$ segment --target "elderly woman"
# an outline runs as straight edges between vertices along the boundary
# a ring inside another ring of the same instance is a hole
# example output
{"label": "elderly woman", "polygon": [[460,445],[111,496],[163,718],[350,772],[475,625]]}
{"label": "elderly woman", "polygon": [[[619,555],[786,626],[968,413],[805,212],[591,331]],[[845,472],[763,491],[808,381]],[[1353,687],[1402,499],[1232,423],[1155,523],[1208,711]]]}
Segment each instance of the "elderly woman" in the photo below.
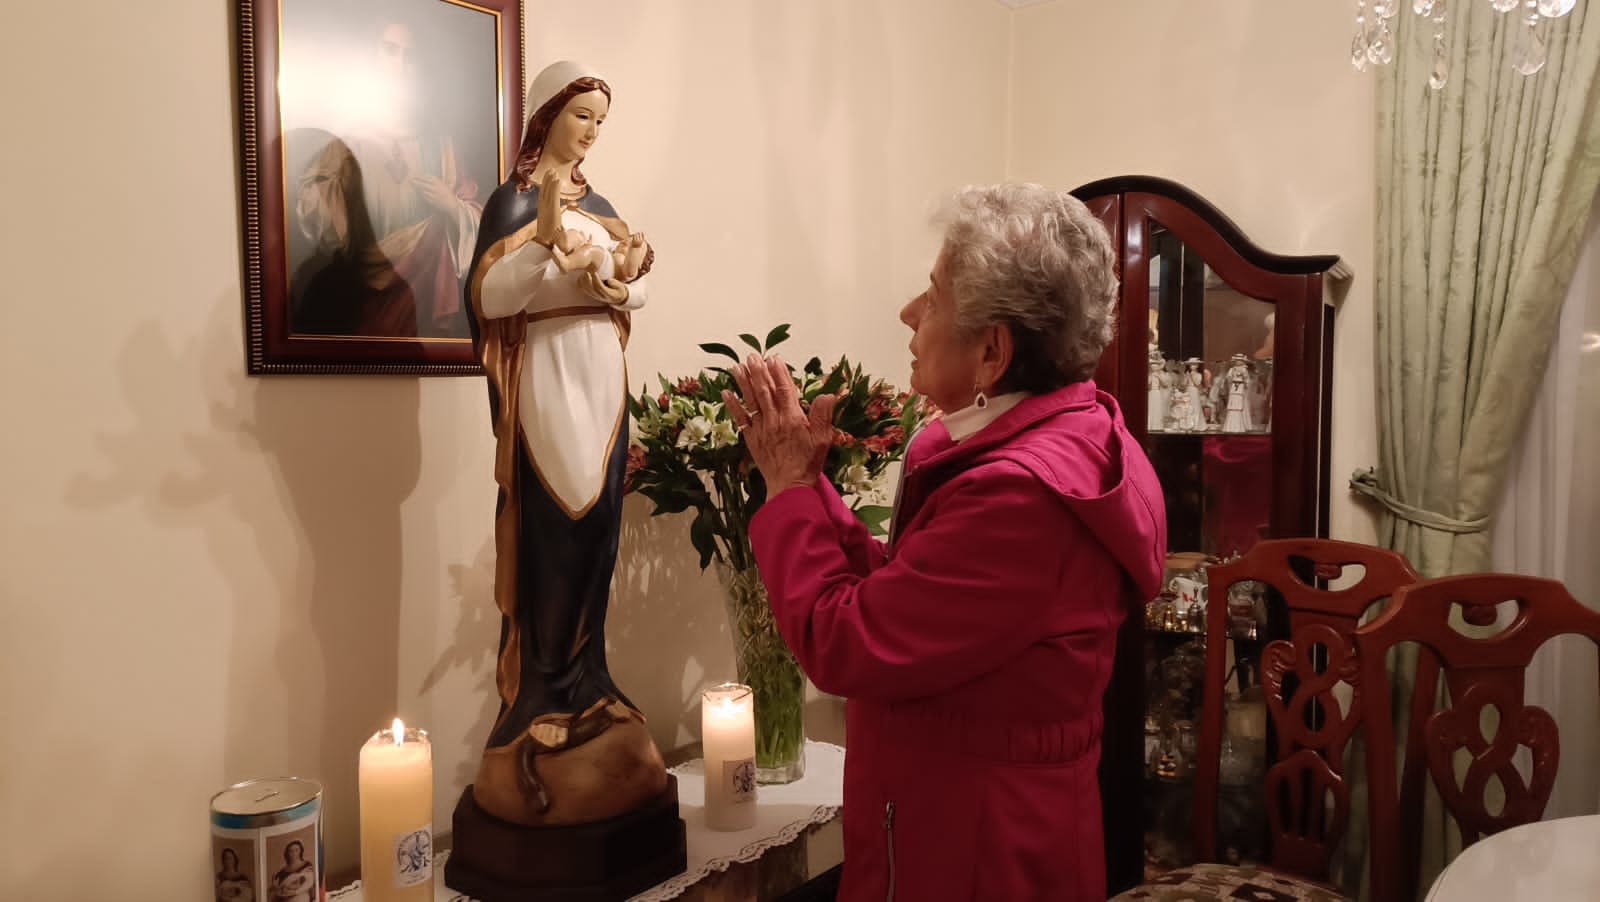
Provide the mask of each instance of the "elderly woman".
{"label": "elderly woman", "polygon": [[1090,376],[1113,333],[1117,283],[1108,233],[1076,198],[1037,186],[1009,185],[962,191],[927,288],[900,311],[912,335],[912,386],[944,412],[909,447],[888,544],[873,541],[819,473],[831,436],[832,397],[803,412],[783,361],[751,359],[735,368],[742,399],[727,399],[771,496],[752,521],[752,541],[780,631],[819,690],[847,697],[846,858],[841,900],[1103,900],[1105,876],[1098,775],[1102,697],[1112,670],[1115,633],[1126,614],[1158,591],[1167,537],[1160,486],[1110,396],[1097,390]]}

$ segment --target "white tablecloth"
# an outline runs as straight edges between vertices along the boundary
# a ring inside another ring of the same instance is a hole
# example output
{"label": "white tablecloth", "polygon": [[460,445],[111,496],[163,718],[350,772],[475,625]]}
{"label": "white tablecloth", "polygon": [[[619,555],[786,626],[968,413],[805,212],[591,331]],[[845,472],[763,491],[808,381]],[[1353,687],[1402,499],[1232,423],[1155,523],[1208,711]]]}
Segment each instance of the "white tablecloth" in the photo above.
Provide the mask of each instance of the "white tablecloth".
{"label": "white tablecloth", "polygon": [[[795,840],[808,826],[824,823],[836,817],[842,807],[844,748],[826,743],[807,741],[805,748],[805,776],[792,784],[759,786],[757,824],[747,831],[715,832],[705,827],[703,761],[696,759],[671,769],[678,779],[679,811],[687,830],[687,870],[633,898],[630,902],[662,902],[679,896],[697,882],[736,863],[754,861],[765,851]],[[444,886],[443,867],[447,854],[441,854],[435,861],[435,902],[470,902],[469,898]],[[329,893],[329,899],[344,902],[362,902],[360,883]]]}
{"label": "white tablecloth", "polygon": [[1462,852],[1441,874],[1427,896],[1428,902],[1533,902],[1592,902],[1600,898],[1600,815],[1549,820],[1513,828],[1483,839]]}

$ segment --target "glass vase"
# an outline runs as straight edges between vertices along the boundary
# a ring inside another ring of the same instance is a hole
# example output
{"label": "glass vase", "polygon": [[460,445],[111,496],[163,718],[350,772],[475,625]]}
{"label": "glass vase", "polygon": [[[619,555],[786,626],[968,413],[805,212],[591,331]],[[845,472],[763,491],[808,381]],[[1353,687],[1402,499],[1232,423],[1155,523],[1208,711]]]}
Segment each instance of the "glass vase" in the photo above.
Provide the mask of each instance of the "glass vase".
{"label": "glass vase", "polygon": [[739,568],[719,563],[716,569],[725,592],[730,631],[733,640],[739,682],[752,688],[754,699],[754,721],[756,740],[756,773],[758,784],[792,783],[804,774],[804,674],[777,629],[764,584],[756,567]]}

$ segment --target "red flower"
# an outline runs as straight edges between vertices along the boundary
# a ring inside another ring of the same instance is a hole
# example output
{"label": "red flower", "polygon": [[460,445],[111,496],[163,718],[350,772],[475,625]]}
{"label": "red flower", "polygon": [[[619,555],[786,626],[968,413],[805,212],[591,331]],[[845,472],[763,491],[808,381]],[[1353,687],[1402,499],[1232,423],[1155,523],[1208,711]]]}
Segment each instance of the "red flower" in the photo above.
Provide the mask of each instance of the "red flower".
{"label": "red flower", "polygon": [[832,444],[837,447],[846,448],[850,448],[856,445],[856,438],[845,431],[835,428]]}
{"label": "red flower", "polygon": [[687,377],[679,380],[675,387],[676,393],[686,395],[699,393],[701,389],[701,384],[698,379],[691,377]]}
{"label": "red flower", "polygon": [[631,444],[628,450],[623,490],[625,494],[633,490],[633,481],[636,473],[644,466],[646,459],[646,452],[643,446],[636,444]]}
{"label": "red flower", "polygon": [[890,444],[886,436],[871,436],[864,440],[863,444],[870,453],[879,454],[886,453],[890,448]]}
{"label": "red flower", "polygon": [[657,398],[658,407],[664,411],[668,409],[670,405],[670,397],[667,393],[663,392]]}

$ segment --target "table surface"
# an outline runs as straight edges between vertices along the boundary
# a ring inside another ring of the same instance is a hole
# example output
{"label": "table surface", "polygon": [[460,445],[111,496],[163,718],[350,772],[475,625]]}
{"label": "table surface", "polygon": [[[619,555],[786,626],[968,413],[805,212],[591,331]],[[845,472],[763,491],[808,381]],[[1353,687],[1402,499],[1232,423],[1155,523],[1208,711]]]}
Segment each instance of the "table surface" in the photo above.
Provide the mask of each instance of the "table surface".
{"label": "table surface", "polygon": [[[844,856],[842,818],[835,817],[826,822],[809,826],[792,842],[766,850],[756,861],[734,863],[724,871],[712,873],[689,888],[677,898],[686,902],[809,902],[833,899],[838,875],[836,871],[842,864]],[[702,756],[701,745],[697,742],[672,750],[663,757],[670,768]],[[342,879],[329,881],[329,887],[342,886],[357,879],[359,872],[353,872]],[[449,851],[452,837],[444,834],[436,838],[438,851]],[[436,872],[438,880],[442,883],[442,873]]]}
{"label": "table surface", "polygon": [[1515,902],[1522,899],[1555,902],[1600,899],[1600,814],[1542,821],[1507,830],[1481,840],[1462,852],[1441,874],[1427,896],[1428,902]]}

